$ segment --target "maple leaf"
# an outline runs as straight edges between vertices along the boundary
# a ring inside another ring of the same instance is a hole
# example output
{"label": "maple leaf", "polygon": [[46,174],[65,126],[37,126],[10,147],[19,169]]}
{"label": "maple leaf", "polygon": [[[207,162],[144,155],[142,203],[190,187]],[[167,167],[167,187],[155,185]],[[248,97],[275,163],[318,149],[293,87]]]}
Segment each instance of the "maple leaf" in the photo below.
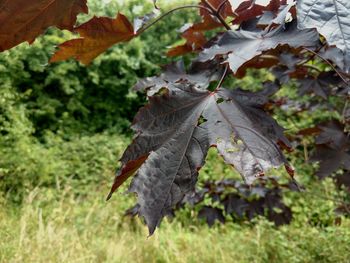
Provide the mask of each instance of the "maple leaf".
{"label": "maple leaf", "polygon": [[55,26],[60,29],[65,29],[72,30],[76,22],[77,16],[80,13],[88,13],[88,9],[86,4],[87,0],[46,0],[34,1],[12,0],[0,0],[0,52],[11,48],[25,41],[32,43],[36,37],[44,33],[47,28],[51,26]]}
{"label": "maple leaf", "polygon": [[350,72],[350,52],[344,54],[344,52],[338,48],[333,46],[334,47],[326,47],[319,52],[319,55],[325,59],[329,60],[336,64],[340,69],[346,72]]}
{"label": "maple leaf", "polygon": [[207,223],[210,227],[214,225],[215,221],[217,220],[222,223],[225,223],[225,219],[223,215],[223,211],[221,209],[208,206],[205,206],[199,211],[198,216],[200,218],[201,218],[205,219]]}
{"label": "maple leaf", "polygon": [[[223,24],[219,21],[217,17],[213,15],[208,11],[204,9],[199,9],[199,11],[202,21],[198,23],[192,24],[187,24],[182,28],[180,30],[182,37],[186,39],[186,43],[182,45],[177,46],[169,50],[167,54],[169,56],[177,56],[186,54],[195,51],[201,50],[207,42],[207,41],[202,31],[211,30],[223,26]],[[206,7],[209,5],[216,10],[220,9],[218,13],[223,19],[225,19],[230,16],[233,16],[231,5],[228,1],[222,0],[215,0],[203,1],[199,2],[201,6]]]}
{"label": "maple leaf", "polygon": [[80,34],[80,38],[67,41],[60,45],[59,44],[59,49],[53,56],[49,62],[56,62],[74,58],[85,64],[89,64],[92,60],[112,46],[117,43],[130,41],[135,35],[133,26],[125,16],[120,13],[119,12],[116,18],[100,17],[94,17],[85,23],[74,29],[74,31]]}
{"label": "maple leaf", "polygon": [[296,48],[308,46],[317,46],[319,39],[319,37],[316,31],[311,29],[303,30],[298,30],[295,23],[290,23],[285,26],[280,26],[269,32],[263,31],[248,31],[244,30],[234,31],[227,31],[217,40],[216,44],[200,53],[199,60],[203,62],[214,59],[217,55],[224,55],[228,54],[227,62],[229,63],[231,69],[235,74],[241,66],[255,57],[262,54],[265,51],[277,48],[279,46],[284,45],[288,45],[293,48]]}
{"label": "maple leaf", "polygon": [[347,172],[340,175],[337,175],[336,178],[337,183],[339,186],[343,186],[342,185],[346,187],[349,193],[350,191],[350,171],[347,171]]}
{"label": "maple leaf", "polygon": [[327,99],[329,95],[330,95],[332,91],[332,87],[342,84],[341,80],[339,78],[336,73],[332,72],[322,72],[316,77],[308,77],[304,79],[299,80],[300,86],[299,95],[303,95],[307,93],[313,93],[323,98],[323,99]]}
{"label": "maple leaf", "polygon": [[199,89],[194,85],[185,81],[167,85],[168,92],[160,96],[149,97],[150,104],[141,109],[136,116],[132,127],[138,133],[121,158],[122,167],[116,178],[110,195],[130,176],[137,170],[137,174],[130,185],[130,191],[138,194],[139,214],[144,217],[151,235],[163,216],[169,213],[172,208],[181,201],[186,194],[194,190],[199,170],[204,164],[209,146],[215,146],[226,162],[234,166],[249,184],[270,169],[287,163],[277,144],[278,140],[289,144],[283,133],[283,129],[261,109],[268,100],[264,92],[256,93],[251,93],[239,90],[231,91],[220,89],[214,93],[209,91]]}
{"label": "maple leaf", "polygon": [[264,6],[265,5],[260,5],[255,3],[255,0],[249,0],[242,2],[233,12],[237,15],[236,16],[232,23],[235,24],[241,24],[242,22],[250,20],[260,16],[267,12],[271,13],[272,14],[271,19],[275,16],[279,9],[281,5],[287,5],[287,1],[285,0],[274,0],[270,1],[268,5]]}
{"label": "maple leaf", "polygon": [[182,34],[181,36],[185,39],[186,39],[186,43],[184,45],[180,45],[170,49],[167,53],[168,56],[177,56],[181,55],[186,54],[193,51],[200,50],[203,48],[207,41],[207,40],[202,32],[194,29],[193,27],[189,25],[185,25],[184,29],[179,30],[183,33]]}
{"label": "maple leaf", "polygon": [[[200,9],[199,11],[203,21],[199,23],[197,23],[193,25],[193,29],[201,31],[210,30],[223,26],[221,22],[218,19],[218,18],[204,9]],[[206,7],[208,7],[208,3],[214,10],[218,10],[219,7],[221,7],[219,14],[223,19],[225,19],[230,16],[234,16],[234,14],[230,2],[225,0],[209,0],[207,1],[201,0],[200,5]]]}
{"label": "maple leaf", "polygon": [[348,56],[350,56],[350,1],[346,0],[303,0],[297,2],[298,24],[301,29],[308,28],[317,28],[318,32],[324,36],[330,45],[335,45]]}
{"label": "maple leaf", "polygon": [[151,96],[155,94],[161,90],[161,88],[166,88],[170,84],[174,84],[183,81],[188,81],[195,85],[198,88],[202,89],[206,89],[212,81],[219,80],[221,77],[225,67],[220,66],[218,61],[212,61],[208,63],[193,62],[187,73],[185,67],[183,60],[178,61],[165,66],[160,76],[153,77],[149,77],[139,80],[136,84],[133,89],[136,91],[147,91],[147,95]]}
{"label": "maple leaf", "polygon": [[320,165],[318,172],[316,174],[318,177],[323,178],[329,176],[341,168],[345,169],[349,171],[350,169],[350,141],[348,137],[344,132],[344,128],[342,124],[337,121],[331,121],[331,122],[320,125],[318,127],[322,132],[317,136],[316,141],[316,150],[314,154],[311,159],[313,161],[318,161]]}

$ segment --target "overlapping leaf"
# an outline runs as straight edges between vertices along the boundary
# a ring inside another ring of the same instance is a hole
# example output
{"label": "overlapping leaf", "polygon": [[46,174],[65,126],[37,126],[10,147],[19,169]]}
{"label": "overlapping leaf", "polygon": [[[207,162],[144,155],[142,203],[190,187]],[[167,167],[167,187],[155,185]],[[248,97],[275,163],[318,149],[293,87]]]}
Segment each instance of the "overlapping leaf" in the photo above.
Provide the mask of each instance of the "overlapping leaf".
{"label": "overlapping leaf", "polygon": [[[271,15],[271,19],[273,19],[277,14],[280,7],[283,6],[287,5],[287,1],[285,0],[272,0],[266,5],[255,4],[256,0],[248,0],[243,2],[234,10],[234,11],[236,15],[235,19],[233,21],[234,24],[241,24],[242,22],[250,20],[260,16],[267,12]],[[232,1],[232,6],[234,3],[234,1]]]}
{"label": "overlapping leaf", "polygon": [[342,83],[337,74],[333,72],[322,72],[316,77],[308,77],[304,79],[299,80],[300,86],[299,94],[302,95],[309,93],[313,93],[323,98],[323,99],[327,99],[330,94],[331,96],[332,90],[332,88],[342,84]]}
{"label": "overlapping leaf", "polygon": [[198,217],[201,218],[205,219],[207,223],[209,226],[213,226],[216,220],[222,223],[225,223],[225,218],[221,209],[212,207],[210,206],[205,206],[203,207],[202,207],[198,214]]}
{"label": "overlapping leaf", "polygon": [[264,52],[275,48],[282,45],[288,45],[293,48],[306,47],[313,47],[318,45],[319,37],[316,31],[311,29],[303,30],[298,30],[295,23],[290,23],[285,26],[280,26],[270,32],[262,31],[254,32],[242,30],[236,31],[229,31],[223,34],[219,39],[216,44],[200,53],[199,59],[203,62],[213,59],[219,55],[224,55],[228,54],[228,61],[232,71],[235,72],[243,65],[255,57],[260,55]]}
{"label": "overlapping leaf", "polygon": [[85,64],[89,64],[92,60],[112,46],[117,43],[129,41],[131,39],[135,36],[133,26],[125,16],[119,13],[115,19],[104,17],[95,17],[75,29],[74,31],[80,34],[80,38],[67,41],[60,45],[58,50],[51,59],[51,62],[63,61],[70,58],[74,58]]}
{"label": "overlapping leaf", "polygon": [[86,0],[41,0],[37,1],[17,0],[0,0],[0,52],[11,48],[23,42],[27,41],[31,43],[50,26],[55,26],[61,29],[65,29],[72,30],[76,22],[77,15],[80,13],[87,13],[88,9],[86,4]]}
{"label": "overlapping leaf", "polygon": [[195,30],[192,26],[188,25],[188,27],[186,24],[185,28],[181,29],[182,33],[181,35],[185,40],[186,38],[186,43],[182,45],[177,46],[170,49],[167,53],[168,56],[177,56],[185,54],[194,51],[200,50],[203,48],[207,41],[202,31]]}
{"label": "overlapping leaf", "polygon": [[[177,56],[181,55],[195,51],[201,50],[203,48],[207,41],[203,33],[203,31],[211,30],[219,27],[223,27],[223,24],[219,21],[217,17],[207,10],[203,8],[199,11],[202,21],[191,25],[187,24],[180,30],[182,37],[186,40],[185,44],[181,45],[171,48],[168,52],[168,56]],[[222,0],[211,0],[207,1],[202,1],[198,4],[208,9],[208,4],[212,8],[216,10],[220,9],[218,13],[224,19],[230,16],[233,16],[233,13],[231,5],[228,1]]]}
{"label": "overlapping leaf", "polygon": [[317,175],[322,178],[329,176],[341,168],[350,171],[350,140],[346,133],[344,132],[344,128],[342,124],[336,121],[331,121],[331,122],[321,125],[318,128],[322,131],[316,139],[316,145],[317,143],[316,151],[312,158],[313,161],[318,161],[320,165]]}
{"label": "overlapping leaf", "polygon": [[[214,29],[218,27],[222,27],[223,26],[216,16],[204,9],[200,9],[200,14],[203,20],[202,22],[193,25],[193,29],[196,30],[202,30],[200,31]],[[218,10],[221,7],[219,15],[224,19],[225,19],[230,16],[234,16],[234,14],[230,2],[225,0],[209,0],[205,1],[201,0],[200,4],[201,6],[208,7],[208,3],[214,10]]]}
{"label": "overlapping leaf", "polygon": [[319,55],[328,60],[332,62],[338,66],[339,68],[345,72],[350,72],[350,52],[348,52],[344,55],[343,51],[336,47],[332,46],[333,47],[327,47],[323,49],[319,52]]}
{"label": "overlapping leaf", "polygon": [[151,96],[158,92],[161,88],[165,88],[169,86],[169,84],[174,84],[183,81],[188,81],[200,89],[206,89],[212,81],[219,80],[221,77],[224,69],[223,68],[219,61],[212,61],[209,63],[202,63],[198,62],[192,63],[190,68],[186,73],[184,62],[181,60],[171,64],[164,67],[164,71],[160,76],[152,77],[145,78],[138,81],[134,88],[135,91],[145,91],[146,89],[148,95]]}
{"label": "overlapping leaf", "polygon": [[125,152],[121,160],[122,164],[121,170],[117,176],[111,193],[137,169],[137,176],[133,180],[129,190],[138,194],[139,212],[145,219],[152,234],[163,216],[167,214],[175,205],[181,201],[186,193],[193,191],[198,175],[198,171],[203,165],[209,146],[216,146],[220,155],[224,157],[225,161],[235,167],[242,175],[246,181],[250,183],[271,168],[287,163],[277,144],[279,140],[288,145],[287,139],[283,135],[283,129],[261,109],[268,100],[264,92],[252,93],[238,90],[232,91],[221,89],[214,93],[196,88],[196,86],[186,81],[167,85],[168,93],[160,96],[150,97],[150,104],[140,110],[135,118],[133,129],[137,132],[137,136]]}
{"label": "overlapping leaf", "polygon": [[[282,188],[294,191],[299,191],[293,182],[286,184],[279,184],[275,178],[271,177],[264,177],[257,183],[252,185],[248,185],[232,179],[226,179],[218,181],[205,181],[201,187],[186,195],[179,205],[174,208],[168,216],[175,217],[175,211],[182,208],[188,203],[191,208],[195,206],[202,206],[198,213],[198,217],[205,219],[208,225],[211,226],[216,222],[224,223],[226,218],[230,216],[235,220],[251,220],[257,216],[265,216],[277,225],[289,224],[292,218],[292,213],[290,208],[283,203]],[[137,204],[126,211],[125,215],[133,217],[139,214],[139,205]],[[216,204],[220,204],[225,208],[223,210],[208,203],[210,199]]]}
{"label": "overlapping leaf", "polygon": [[330,45],[335,45],[344,52],[345,56],[350,56],[350,1],[346,0],[302,0],[297,2],[298,18],[298,25],[301,29],[308,28],[316,28],[326,39]]}

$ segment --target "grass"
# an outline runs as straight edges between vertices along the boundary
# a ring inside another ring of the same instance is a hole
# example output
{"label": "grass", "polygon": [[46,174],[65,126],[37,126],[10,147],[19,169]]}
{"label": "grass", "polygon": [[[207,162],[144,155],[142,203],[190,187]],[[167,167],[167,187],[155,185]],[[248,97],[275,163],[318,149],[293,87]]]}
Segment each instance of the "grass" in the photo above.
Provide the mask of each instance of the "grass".
{"label": "grass", "polygon": [[241,225],[230,223],[209,228],[202,222],[192,217],[187,218],[185,222],[178,217],[171,221],[165,220],[154,236],[147,238],[147,229],[139,219],[123,218],[123,212],[133,200],[124,195],[120,194],[110,202],[104,202],[104,192],[96,189],[84,197],[74,197],[69,188],[58,193],[54,190],[37,188],[30,192],[22,206],[16,209],[7,205],[5,201],[2,202],[0,213],[0,262],[186,262],[350,262],[350,219],[343,219],[341,226],[318,227],[307,225],[301,226],[294,224],[277,228],[260,218],[253,224],[249,223]]}
{"label": "grass", "polygon": [[[231,221],[222,226],[218,224],[209,229],[204,222],[196,218],[196,213],[188,209],[179,211],[177,216],[172,220],[165,219],[154,235],[149,238],[146,226],[138,218],[132,219],[123,217],[123,212],[134,203],[135,199],[118,191],[109,202],[104,201],[110,186],[115,164],[127,140],[123,137],[102,134],[87,138],[83,137],[71,142],[51,141],[51,151],[30,145],[32,159],[39,160],[45,155],[45,162],[32,162],[21,157],[24,175],[14,171],[8,175],[15,178],[19,176],[25,180],[37,173],[44,173],[48,179],[53,173],[59,178],[72,177],[68,180],[61,180],[60,184],[42,183],[38,187],[18,185],[21,196],[26,196],[20,202],[12,196],[16,193],[13,189],[6,195],[0,197],[0,262],[8,263],[15,262],[142,262],[187,262],[302,262],[350,262],[350,219],[336,217],[334,211],[338,205],[329,200],[334,197],[334,184],[328,180],[321,182],[309,180],[307,174],[312,174],[307,165],[295,162],[303,180],[308,185],[309,193],[286,193],[285,201],[293,210],[294,219],[290,225],[277,228],[263,218],[254,221],[238,224]],[[233,176],[231,168],[218,159],[214,149],[212,149],[200,174],[201,179],[217,178]],[[318,198],[316,194],[329,197],[328,201]],[[21,165],[16,161],[13,166]],[[36,168],[44,165],[45,169]]]}

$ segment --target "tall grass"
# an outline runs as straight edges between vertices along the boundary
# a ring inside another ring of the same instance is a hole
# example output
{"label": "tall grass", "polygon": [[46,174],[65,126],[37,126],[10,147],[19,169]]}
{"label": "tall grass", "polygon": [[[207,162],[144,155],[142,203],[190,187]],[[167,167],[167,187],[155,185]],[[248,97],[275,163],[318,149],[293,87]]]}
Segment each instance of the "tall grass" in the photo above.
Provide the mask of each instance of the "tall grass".
{"label": "tall grass", "polygon": [[123,211],[133,201],[128,197],[120,194],[110,202],[105,203],[103,193],[95,190],[89,195],[84,197],[74,197],[69,188],[63,190],[59,193],[51,190],[37,188],[30,192],[22,206],[17,209],[10,208],[4,201],[0,206],[0,262],[185,262],[350,262],[350,219],[343,219],[341,226],[317,227],[306,225],[300,227],[293,224],[279,228],[275,227],[261,218],[253,224],[245,224],[241,225],[229,223],[224,226],[217,225],[211,229],[201,222],[191,216],[186,223],[176,218],[171,221],[165,220],[154,236],[147,238],[148,233],[146,228],[139,219],[123,218]]}

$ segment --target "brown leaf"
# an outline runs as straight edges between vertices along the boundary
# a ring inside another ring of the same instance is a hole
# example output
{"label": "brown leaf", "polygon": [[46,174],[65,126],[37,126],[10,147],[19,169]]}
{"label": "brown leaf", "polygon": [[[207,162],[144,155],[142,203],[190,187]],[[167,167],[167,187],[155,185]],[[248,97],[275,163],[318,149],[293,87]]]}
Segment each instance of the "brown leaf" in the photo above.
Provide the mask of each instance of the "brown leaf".
{"label": "brown leaf", "polygon": [[197,31],[192,28],[194,27],[190,27],[183,32],[182,35],[183,38],[186,39],[186,43],[172,48],[167,52],[167,56],[171,57],[176,56],[183,55],[193,51],[201,50],[203,48],[207,41],[204,35],[201,31]]}
{"label": "brown leaf", "polygon": [[[200,16],[202,17],[202,21],[198,23],[191,25],[185,25],[185,29],[181,29],[182,37],[186,39],[186,43],[182,45],[177,46],[169,50],[167,54],[170,57],[183,55],[191,52],[201,50],[207,42],[205,37],[203,31],[211,30],[223,26],[221,22],[214,16],[204,9],[200,9]],[[222,0],[210,0],[206,2],[202,0],[200,3],[201,6],[207,7],[209,5],[216,10],[220,9],[220,16],[224,19],[230,16],[234,16],[231,5],[228,1]]]}
{"label": "brown leaf", "polygon": [[74,58],[85,64],[89,64],[92,60],[112,46],[117,43],[130,41],[135,36],[133,26],[125,16],[119,13],[115,19],[106,17],[95,17],[75,29],[74,31],[80,34],[80,38],[67,41],[60,45],[58,50],[51,59],[50,62],[62,61],[70,58]]}
{"label": "brown leaf", "polygon": [[27,41],[31,43],[50,26],[55,26],[61,29],[65,29],[72,30],[76,22],[77,15],[80,13],[88,13],[88,8],[86,4],[87,0],[39,0],[35,1],[23,0],[0,0],[0,52],[11,48],[23,42]]}

